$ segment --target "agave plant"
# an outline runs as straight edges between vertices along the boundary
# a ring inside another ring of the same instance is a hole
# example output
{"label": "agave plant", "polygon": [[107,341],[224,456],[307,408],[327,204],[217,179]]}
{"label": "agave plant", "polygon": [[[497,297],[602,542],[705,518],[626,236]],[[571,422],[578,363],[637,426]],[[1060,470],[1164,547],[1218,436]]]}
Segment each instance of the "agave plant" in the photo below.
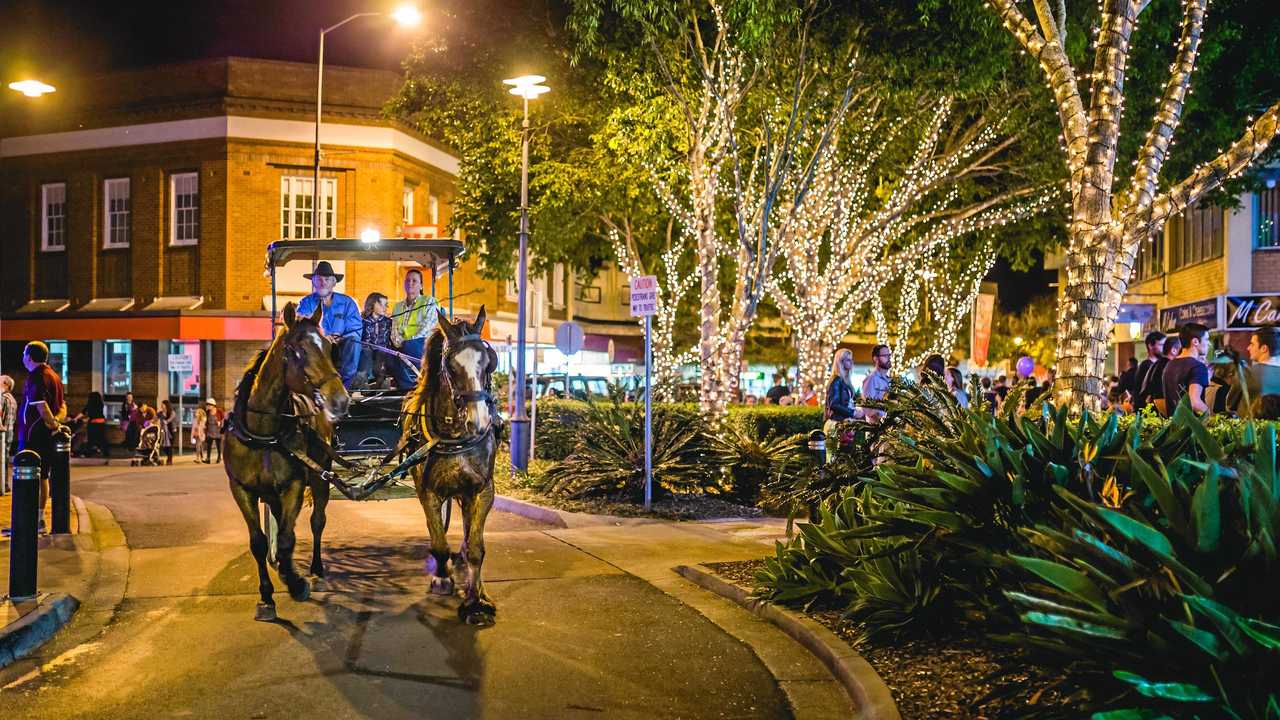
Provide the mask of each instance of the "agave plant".
{"label": "agave plant", "polygon": [[1204,462],[1184,456],[1166,464],[1157,448],[1151,463],[1133,448],[1129,450],[1136,483],[1143,485],[1151,503],[1129,502],[1118,510],[1088,502],[1059,487],[1056,491],[1065,506],[1052,521],[1023,531],[1032,553],[1009,553],[1001,560],[1024,575],[1025,587],[1004,593],[1017,606],[1028,633],[1021,639],[1034,645],[1111,668],[1114,677],[1131,688],[1136,708],[1101,712],[1096,718],[1127,718],[1154,711],[1239,718],[1278,718],[1280,709],[1280,596],[1259,586],[1273,581],[1280,568],[1276,544],[1280,534],[1280,476],[1277,472],[1275,427],[1245,423],[1239,438],[1224,448],[1193,415],[1175,413],[1174,424],[1190,435]]}

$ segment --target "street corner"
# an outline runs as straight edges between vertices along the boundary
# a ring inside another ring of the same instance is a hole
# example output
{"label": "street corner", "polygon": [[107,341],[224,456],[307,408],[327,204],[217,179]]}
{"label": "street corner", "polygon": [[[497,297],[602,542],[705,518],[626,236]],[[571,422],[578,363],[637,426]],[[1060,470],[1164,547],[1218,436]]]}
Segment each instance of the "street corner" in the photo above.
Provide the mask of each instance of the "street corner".
{"label": "street corner", "polygon": [[80,606],[80,601],[66,592],[41,593],[34,598],[17,600],[6,598],[3,602],[3,626],[0,630],[0,668],[6,667],[34,652],[50,639],[69,622]]}

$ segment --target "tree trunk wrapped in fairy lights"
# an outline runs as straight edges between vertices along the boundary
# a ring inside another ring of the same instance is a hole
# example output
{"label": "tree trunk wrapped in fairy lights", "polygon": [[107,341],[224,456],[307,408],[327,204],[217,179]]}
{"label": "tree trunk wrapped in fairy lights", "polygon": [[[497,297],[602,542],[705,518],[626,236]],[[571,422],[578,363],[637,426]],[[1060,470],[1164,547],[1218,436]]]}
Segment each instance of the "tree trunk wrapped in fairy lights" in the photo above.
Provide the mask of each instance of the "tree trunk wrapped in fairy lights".
{"label": "tree trunk wrapped in fairy lights", "polygon": [[1181,33],[1167,83],[1158,102],[1153,122],[1138,153],[1133,176],[1126,186],[1116,187],[1115,171],[1130,39],[1149,0],[1104,0],[1091,73],[1083,77],[1092,81],[1087,108],[1079,81],[1064,49],[1066,30],[1065,4],[1058,2],[1056,15],[1047,0],[1033,0],[1037,29],[1011,0],[986,0],[1029,54],[1039,62],[1057,105],[1071,194],[1065,285],[1058,312],[1057,397],[1075,410],[1096,406],[1106,388],[1103,376],[1108,337],[1129,283],[1139,248],[1170,219],[1226,180],[1244,171],[1268,146],[1279,130],[1280,101],[1250,123],[1242,136],[1212,160],[1197,167],[1191,175],[1161,192],[1158,180],[1182,114],[1200,44],[1208,0],[1183,0]]}

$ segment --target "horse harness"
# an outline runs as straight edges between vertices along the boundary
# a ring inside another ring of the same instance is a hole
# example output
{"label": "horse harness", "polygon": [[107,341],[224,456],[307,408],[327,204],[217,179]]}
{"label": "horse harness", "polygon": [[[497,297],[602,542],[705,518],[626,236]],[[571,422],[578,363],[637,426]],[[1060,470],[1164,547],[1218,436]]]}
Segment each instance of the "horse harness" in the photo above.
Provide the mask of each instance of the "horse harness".
{"label": "horse harness", "polygon": [[[324,448],[330,460],[350,469],[358,467],[337,454],[318,434],[312,424],[305,421],[316,415],[308,399],[285,389],[277,408],[270,411],[249,407],[249,396],[268,351],[259,352],[237,387],[232,410],[225,422],[225,428],[243,444],[251,448],[278,451],[330,480],[334,477],[333,473],[308,455],[305,450],[314,445]],[[249,430],[245,419],[250,414],[273,416],[281,421],[276,431],[269,434],[258,434]],[[315,393],[316,386],[307,376],[307,382]]]}

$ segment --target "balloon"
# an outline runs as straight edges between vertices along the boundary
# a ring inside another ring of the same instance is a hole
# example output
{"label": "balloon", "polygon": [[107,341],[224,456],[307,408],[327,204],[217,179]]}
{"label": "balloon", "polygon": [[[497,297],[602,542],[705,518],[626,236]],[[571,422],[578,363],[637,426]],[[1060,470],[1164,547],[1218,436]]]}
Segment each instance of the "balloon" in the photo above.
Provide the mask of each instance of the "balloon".
{"label": "balloon", "polygon": [[1034,370],[1035,364],[1034,360],[1029,356],[1023,356],[1016,362],[1016,369],[1019,377],[1024,378],[1031,376]]}

